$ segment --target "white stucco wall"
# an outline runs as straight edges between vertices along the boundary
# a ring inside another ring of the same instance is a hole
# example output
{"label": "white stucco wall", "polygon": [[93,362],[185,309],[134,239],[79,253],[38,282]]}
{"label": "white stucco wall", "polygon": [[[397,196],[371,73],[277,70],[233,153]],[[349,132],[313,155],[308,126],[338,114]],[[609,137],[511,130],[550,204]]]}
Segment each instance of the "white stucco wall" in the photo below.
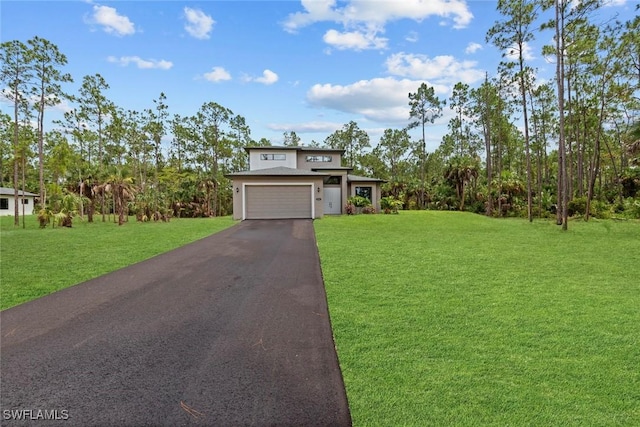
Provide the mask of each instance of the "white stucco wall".
{"label": "white stucco wall", "polygon": [[[14,196],[10,195],[6,195],[2,194],[0,198],[7,199],[8,209],[0,209],[0,216],[13,216],[15,213],[15,201]],[[26,215],[30,215],[34,213],[34,198],[31,196],[25,196],[25,200],[28,202],[24,206],[24,212]],[[19,215],[22,215],[22,205],[18,206],[19,211]]]}

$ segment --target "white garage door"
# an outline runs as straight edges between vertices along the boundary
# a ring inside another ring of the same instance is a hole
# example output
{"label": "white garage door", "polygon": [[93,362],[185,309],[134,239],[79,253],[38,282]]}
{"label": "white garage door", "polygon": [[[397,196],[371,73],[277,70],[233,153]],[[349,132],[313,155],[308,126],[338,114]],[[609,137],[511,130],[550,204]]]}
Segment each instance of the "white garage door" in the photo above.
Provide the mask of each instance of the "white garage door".
{"label": "white garage door", "polygon": [[246,194],[245,205],[246,219],[273,219],[296,218],[312,218],[312,202],[311,195],[312,187],[309,185],[247,185],[245,188]]}

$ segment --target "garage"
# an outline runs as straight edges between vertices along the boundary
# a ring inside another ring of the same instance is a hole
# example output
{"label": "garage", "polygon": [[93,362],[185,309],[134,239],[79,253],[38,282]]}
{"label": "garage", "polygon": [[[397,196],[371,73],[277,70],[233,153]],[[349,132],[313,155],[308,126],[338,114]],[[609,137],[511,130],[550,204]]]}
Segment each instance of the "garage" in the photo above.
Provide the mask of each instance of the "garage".
{"label": "garage", "polygon": [[274,219],[297,218],[314,218],[313,205],[313,186],[308,183],[302,184],[288,184],[276,185],[272,184],[256,185],[245,185],[245,219]]}

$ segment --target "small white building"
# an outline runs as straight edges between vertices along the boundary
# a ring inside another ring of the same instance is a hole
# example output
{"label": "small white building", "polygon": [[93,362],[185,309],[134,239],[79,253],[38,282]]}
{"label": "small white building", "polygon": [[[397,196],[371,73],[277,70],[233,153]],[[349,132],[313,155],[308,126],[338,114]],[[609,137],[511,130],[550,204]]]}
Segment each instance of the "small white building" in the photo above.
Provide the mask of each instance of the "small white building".
{"label": "small white building", "polygon": [[[15,197],[15,193],[14,188],[0,187],[0,216],[7,216],[14,215],[16,202]],[[28,192],[24,192],[18,190],[18,203],[22,203],[24,206],[24,215],[30,215],[34,213],[35,198],[39,195]],[[18,206],[19,214],[23,214],[22,206]]]}

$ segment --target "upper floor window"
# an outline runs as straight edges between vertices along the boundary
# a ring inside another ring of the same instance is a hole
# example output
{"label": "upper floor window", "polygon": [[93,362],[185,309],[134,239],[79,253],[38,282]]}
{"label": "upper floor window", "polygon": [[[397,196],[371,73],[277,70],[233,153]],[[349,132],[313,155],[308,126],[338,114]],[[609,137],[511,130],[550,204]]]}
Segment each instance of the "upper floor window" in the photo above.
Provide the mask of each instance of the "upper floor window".
{"label": "upper floor window", "polygon": [[306,157],[306,162],[331,162],[332,160],[332,156],[330,155],[309,155],[307,156]]}
{"label": "upper floor window", "polygon": [[259,156],[261,160],[279,160],[281,161],[286,160],[286,154],[279,154],[267,153],[263,153]]}

